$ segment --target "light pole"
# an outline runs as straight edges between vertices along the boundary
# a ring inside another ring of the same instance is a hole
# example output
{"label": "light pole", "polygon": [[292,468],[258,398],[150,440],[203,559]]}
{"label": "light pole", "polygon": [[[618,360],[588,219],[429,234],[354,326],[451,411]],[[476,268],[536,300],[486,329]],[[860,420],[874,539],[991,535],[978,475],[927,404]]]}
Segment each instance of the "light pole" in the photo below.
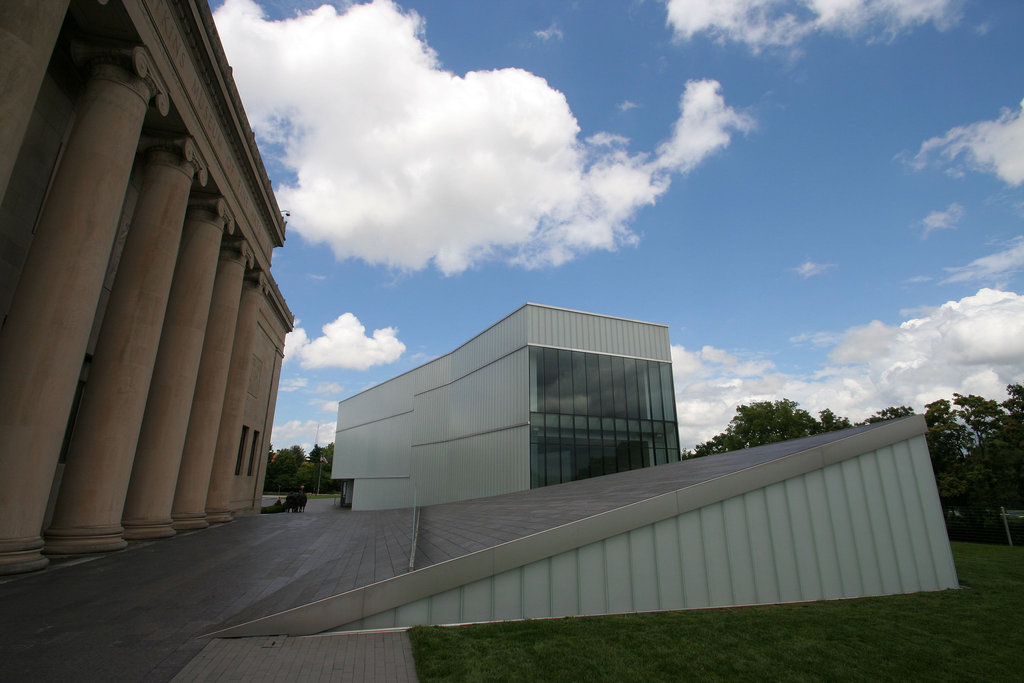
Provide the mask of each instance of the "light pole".
{"label": "light pole", "polygon": [[320,491],[320,486],[323,458],[322,454],[318,450],[318,439],[320,426],[321,426],[319,421],[318,423],[314,443],[314,452],[316,452],[318,460],[318,476],[317,481],[316,494],[319,495]]}

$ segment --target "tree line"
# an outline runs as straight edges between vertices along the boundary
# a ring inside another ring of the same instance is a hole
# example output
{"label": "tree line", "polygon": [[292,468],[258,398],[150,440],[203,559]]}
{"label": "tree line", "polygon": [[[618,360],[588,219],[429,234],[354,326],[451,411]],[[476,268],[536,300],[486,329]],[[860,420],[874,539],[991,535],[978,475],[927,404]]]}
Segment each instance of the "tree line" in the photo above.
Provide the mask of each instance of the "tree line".
{"label": "tree line", "polygon": [[340,481],[331,480],[331,472],[334,454],[334,442],[324,446],[316,445],[308,454],[301,446],[295,445],[275,451],[272,444],[268,453],[264,492],[270,494],[282,494],[292,491],[298,491],[302,486],[307,493],[336,493],[340,491]]}
{"label": "tree line", "polygon": [[[925,405],[924,413],[928,427],[927,441],[940,497],[944,505],[982,507],[1003,505],[1016,507],[1024,505],[1024,385],[1018,383],[1007,385],[1008,399],[1001,401],[977,396],[954,393],[952,399],[941,399]],[[763,401],[739,406],[725,431],[681,454],[685,458],[701,457],[908,416],[916,412],[909,406],[889,406],[856,424],[826,408],[815,417],[792,400],[784,398],[776,401]]]}

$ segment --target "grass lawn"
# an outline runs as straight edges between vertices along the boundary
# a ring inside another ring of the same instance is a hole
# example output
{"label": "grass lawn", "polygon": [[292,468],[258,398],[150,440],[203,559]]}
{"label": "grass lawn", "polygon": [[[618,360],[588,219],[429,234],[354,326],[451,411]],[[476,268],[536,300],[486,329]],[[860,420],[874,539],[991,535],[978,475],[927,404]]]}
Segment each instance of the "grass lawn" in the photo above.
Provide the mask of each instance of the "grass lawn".
{"label": "grass lawn", "polygon": [[1024,548],[956,543],[952,546],[962,590],[789,605],[499,623],[450,628],[418,626],[410,631],[418,678],[422,681],[595,681],[702,680],[1024,681]]}

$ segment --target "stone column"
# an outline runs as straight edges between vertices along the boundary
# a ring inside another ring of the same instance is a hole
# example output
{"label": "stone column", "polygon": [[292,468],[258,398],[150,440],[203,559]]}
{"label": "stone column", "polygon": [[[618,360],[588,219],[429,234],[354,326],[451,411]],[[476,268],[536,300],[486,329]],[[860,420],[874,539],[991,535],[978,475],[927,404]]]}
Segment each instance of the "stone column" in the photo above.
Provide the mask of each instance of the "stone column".
{"label": "stone column", "polygon": [[194,201],[188,210],[161,338],[122,518],[125,539],[157,538],[173,535],[171,509],[199,368],[222,236],[231,223],[224,199]]}
{"label": "stone column", "polygon": [[197,172],[202,183],[206,173],[192,140],[148,140],[144,143],[147,149],[142,185],[102,324],[70,447],[51,525],[45,534],[45,554],[68,554],[102,552],[123,548],[121,517],[159,343],[191,186]]}
{"label": "stone column", "polygon": [[[161,87],[153,78],[144,49],[138,48],[95,61],[79,106],[75,122],[38,225],[8,317],[0,336],[0,432],[4,437],[4,453],[0,457],[0,479],[4,487],[4,513],[0,517],[0,575],[45,567],[40,531],[66,425],[78,381],[148,103]],[[166,100],[157,95],[157,102],[166,114]],[[121,66],[110,62],[126,56]]]}
{"label": "stone column", "polygon": [[6,65],[0,72],[0,144],[0,201],[3,198],[55,44],[69,4],[69,0],[4,0],[0,5],[0,64]]}
{"label": "stone column", "polygon": [[203,346],[201,359],[172,507],[173,528],[177,530],[204,528],[209,525],[206,519],[205,506],[229,368],[242,283],[246,267],[252,265],[252,254],[242,237],[228,238],[220,255]]}
{"label": "stone column", "polygon": [[260,304],[263,297],[263,276],[256,272],[254,279],[248,279],[244,285],[239,308],[229,373],[220,420],[214,460],[205,506],[208,523],[231,521],[230,503],[245,407],[252,353]]}

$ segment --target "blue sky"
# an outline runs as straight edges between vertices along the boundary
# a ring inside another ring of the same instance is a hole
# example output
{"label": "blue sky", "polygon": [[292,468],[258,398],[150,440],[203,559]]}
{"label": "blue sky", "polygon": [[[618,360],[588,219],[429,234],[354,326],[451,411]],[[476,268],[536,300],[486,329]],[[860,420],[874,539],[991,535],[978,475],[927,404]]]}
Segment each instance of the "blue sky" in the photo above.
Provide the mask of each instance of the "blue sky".
{"label": "blue sky", "polygon": [[690,446],[724,430],[737,404],[787,397],[814,413],[827,407],[856,421],[887,405],[923,405],[956,392],[1002,398],[1005,384],[1024,380],[1024,2],[933,0],[658,0],[607,2],[423,0],[325,5],[303,0],[227,0],[214,6],[218,29],[282,208],[290,212],[287,243],[274,254],[274,274],[297,320],[288,340],[272,440],[276,446],[332,440],[338,401],[450,351],[527,301],[667,324],[671,335],[681,443]]}

